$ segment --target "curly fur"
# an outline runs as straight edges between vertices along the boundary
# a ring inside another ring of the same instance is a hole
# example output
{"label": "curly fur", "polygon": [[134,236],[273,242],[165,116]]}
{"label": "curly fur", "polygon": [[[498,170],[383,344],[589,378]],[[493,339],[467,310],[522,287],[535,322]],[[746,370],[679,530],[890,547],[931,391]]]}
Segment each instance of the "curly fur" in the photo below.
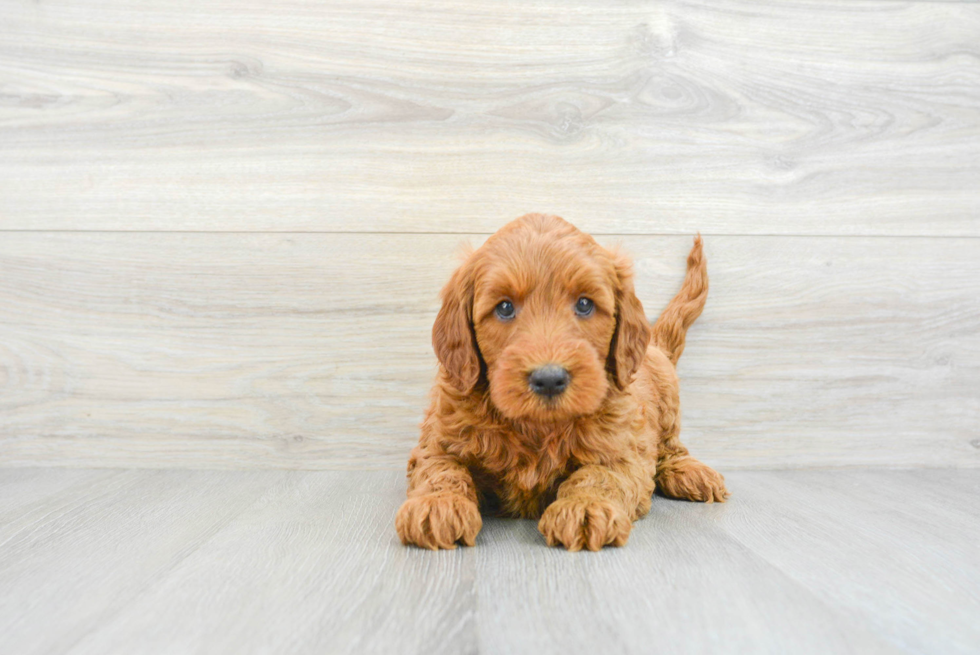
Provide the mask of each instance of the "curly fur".
{"label": "curly fur", "polygon": [[[396,516],[396,529],[403,543],[432,549],[454,548],[457,542],[472,546],[482,525],[481,513],[540,518],[539,527],[547,543],[575,550],[625,545],[633,522],[648,512],[655,487],[667,496],[705,502],[724,501],[728,495],[722,475],[690,456],[679,440],[680,420],[678,388],[675,365],[684,348],[686,331],[703,310],[709,284],[700,236],[695,239],[683,287],[651,328],[634,292],[630,260],[601,247],[591,238],[557,216],[530,214],[509,223],[466,259],[442,291],[442,306],[433,327],[433,346],[441,364],[419,440],[408,461],[408,498]],[[550,400],[537,395],[527,386],[530,371],[546,364],[559,364],[570,372],[571,381],[564,393]],[[504,299],[513,302],[517,313],[511,321],[500,321],[493,309]],[[585,319],[574,313],[574,303],[583,295],[594,301],[595,311]]]}

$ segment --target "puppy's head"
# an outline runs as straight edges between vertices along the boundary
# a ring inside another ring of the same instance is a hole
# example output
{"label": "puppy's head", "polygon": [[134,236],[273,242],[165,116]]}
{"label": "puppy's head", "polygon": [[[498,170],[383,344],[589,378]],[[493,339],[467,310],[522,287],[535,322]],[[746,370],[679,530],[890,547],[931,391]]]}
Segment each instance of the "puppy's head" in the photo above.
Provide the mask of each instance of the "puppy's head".
{"label": "puppy's head", "polygon": [[505,416],[514,420],[557,421],[594,413],[599,409],[611,386],[624,390],[643,360],[652,333],[633,288],[629,262],[603,249],[590,237],[558,217],[530,213],[512,222],[495,234],[456,271],[442,293],[443,304],[433,328],[433,347],[452,385],[465,394],[486,383],[492,403]]}

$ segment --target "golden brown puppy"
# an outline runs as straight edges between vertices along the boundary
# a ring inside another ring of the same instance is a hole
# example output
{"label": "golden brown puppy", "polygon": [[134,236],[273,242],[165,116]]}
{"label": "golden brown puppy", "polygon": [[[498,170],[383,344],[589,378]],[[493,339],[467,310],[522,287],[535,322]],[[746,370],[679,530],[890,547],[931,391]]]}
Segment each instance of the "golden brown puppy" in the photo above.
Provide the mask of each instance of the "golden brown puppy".
{"label": "golden brown puppy", "polygon": [[441,365],[419,440],[408,461],[408,498],[397,513],[396,528],[403,543],[432,549],[453,548],[457,542],[472,546],[482,525],[481,512],[540,518],[538,526],[549,545],[562,544],[570,550],[626,544],[633,522],[648,512],[655,485],[667,496],[704,502],[723,501],[728,496],[722,475],[690,456],[679,440],[679,397],[675,365],[684,348],[686,330],[701,313],[707,295],[708,279],[699,236],[689,254],[684,285],[651,329],[634,290],[629,260],[601,248],[593,239],[557,216],[530,214],[509,223],[472,254],[454,274],[442,293],[443,304],[433,327],[433,345]]}

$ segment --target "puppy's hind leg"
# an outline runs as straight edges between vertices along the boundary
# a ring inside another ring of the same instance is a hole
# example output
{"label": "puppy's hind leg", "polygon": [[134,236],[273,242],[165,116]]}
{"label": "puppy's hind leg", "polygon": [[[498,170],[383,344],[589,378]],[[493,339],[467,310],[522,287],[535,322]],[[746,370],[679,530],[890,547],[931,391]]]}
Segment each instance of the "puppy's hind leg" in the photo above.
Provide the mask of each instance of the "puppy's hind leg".
{"label": "puppy's hind leg", "polygon": [[724,502],[730,495],[725,486],[724,477],[713,469],[690,455],[688,450],[679,440],[680,423],[677,411],[669,413],[664,437],[659,446],[655,478],[656,487],[663,495],[674,498],[708,503],[715,502]]}
{"label": "puppy's hind leg", "polygon": [[668,497],[701,502],[724,502],[730,495],[725,486],[724,477],[709,466],[686,454],[686,448],[681,446],[685,454],[680,456],[664,458],[659,464],[655,479],[657,488]]}
{"label": "puppy's hind leg", "polygon": [[688,450],[679,440],[680,427],[679,400],[676,384],[666,387],[667,392],[661,396],[660,419],[661,440],[657,447],[656,472],[654,478],[657,488],[663,495],[674,498],[703,502],[723,502],[730,496],[725,486],[723,476],[710,467],[691,456]]}

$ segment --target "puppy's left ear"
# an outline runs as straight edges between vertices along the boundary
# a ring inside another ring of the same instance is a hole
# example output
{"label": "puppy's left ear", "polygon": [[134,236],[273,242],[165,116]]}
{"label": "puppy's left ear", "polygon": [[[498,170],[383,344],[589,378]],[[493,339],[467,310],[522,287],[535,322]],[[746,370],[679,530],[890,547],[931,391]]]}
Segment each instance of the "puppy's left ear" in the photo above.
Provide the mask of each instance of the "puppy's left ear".
{"label": "puppy's left ear", "polygon": [[618,282],[616,290],[616,325],[609,356],[613,376],[617,387],[621,390],[626,388],[644,360],[652,335],[652,330],[643,310],[642,304],[635,294],[633,282],[632,265],[628,257],[620,253],[614,253],[614,260]]}

